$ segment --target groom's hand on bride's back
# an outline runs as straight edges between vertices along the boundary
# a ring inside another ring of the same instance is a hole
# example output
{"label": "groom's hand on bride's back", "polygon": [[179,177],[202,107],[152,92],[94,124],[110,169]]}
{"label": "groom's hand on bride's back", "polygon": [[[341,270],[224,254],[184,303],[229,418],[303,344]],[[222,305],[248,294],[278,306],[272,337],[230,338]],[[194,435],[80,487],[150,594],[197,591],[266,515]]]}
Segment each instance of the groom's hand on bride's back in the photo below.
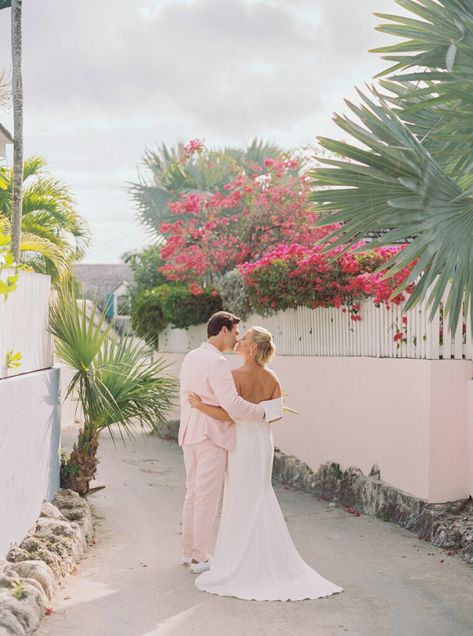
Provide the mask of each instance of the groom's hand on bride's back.
{"label": "groom's hand on bride's back", "polygon": [[187,398],[190,405],[194,408],[198,408],[202,403],[201,397],[196,394],[197,393],[189,392]]}

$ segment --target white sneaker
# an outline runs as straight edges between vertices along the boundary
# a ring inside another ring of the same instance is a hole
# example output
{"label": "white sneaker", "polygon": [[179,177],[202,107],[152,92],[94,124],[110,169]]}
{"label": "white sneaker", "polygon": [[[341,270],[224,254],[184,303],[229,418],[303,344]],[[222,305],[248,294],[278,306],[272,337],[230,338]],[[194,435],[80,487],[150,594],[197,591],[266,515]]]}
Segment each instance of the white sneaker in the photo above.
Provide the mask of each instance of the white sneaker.
{"label": "white sneaker", "polygon": [[185,566],[189,566],[192,562],[192,557],[182,556],[181,559],[181,564]]}
{"label": "white sneaker", "polygon": [[190,567],[192,573],[197,574],[203,573],[204,572],[208,570],[210,570],[211,566],[212,559],[210,556],[209,559],[205,562],[192,563]]}

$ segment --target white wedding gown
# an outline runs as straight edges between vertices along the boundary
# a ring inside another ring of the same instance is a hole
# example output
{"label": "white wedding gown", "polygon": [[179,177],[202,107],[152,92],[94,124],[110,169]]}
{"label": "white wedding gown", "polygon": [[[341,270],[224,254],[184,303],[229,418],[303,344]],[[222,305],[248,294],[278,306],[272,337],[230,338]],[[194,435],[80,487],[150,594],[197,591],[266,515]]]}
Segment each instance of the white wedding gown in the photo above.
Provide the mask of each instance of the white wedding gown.
{"label": "white wedding gown", "polygon": [[229,452],[221,521],[211,569],[198,577],[194,583],[199,589],[215,594],[249,600],[284,601],[322,598],[344,590],[326,580],[306,564],[296,550],[289,533],[271,483],[274,447],[271,426],[265,422],[236,422],[236,441],[234,449]]}

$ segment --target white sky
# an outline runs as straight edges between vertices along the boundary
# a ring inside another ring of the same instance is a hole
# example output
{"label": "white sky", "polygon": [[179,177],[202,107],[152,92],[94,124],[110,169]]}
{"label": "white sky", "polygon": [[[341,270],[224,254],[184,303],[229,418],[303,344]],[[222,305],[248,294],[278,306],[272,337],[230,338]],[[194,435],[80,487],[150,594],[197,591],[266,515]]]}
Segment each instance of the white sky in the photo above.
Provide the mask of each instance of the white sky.
{"label": "white sky", "polygon": [[[346,110],[342,98],[354,98],[354,85],[361,86],[388,64],[367,51],[391,40],[373,29],[380,21],[372,12],[400,13],[394,0],[80,0],[24,0],[24,42],[25,140],[26,154],[40,154],[46,158],[52,171],[71,185],[79,211],[90,224],[94,238],[85,262],[118,262],[123,252],[143,247],[149,241],[135,218],[135,212],[126,192],[126,182],[136,180],[138,162],[145,148],[196,138],[204,139],[209,146],[244,145],[256,136],[289,148],[313,143],[317,135],[343,137],[331,121],[331,113]],[[0,68],[10,69],[10,10],[0,11]],[[11,113],[0,113],[0,120],[11,129]]]}

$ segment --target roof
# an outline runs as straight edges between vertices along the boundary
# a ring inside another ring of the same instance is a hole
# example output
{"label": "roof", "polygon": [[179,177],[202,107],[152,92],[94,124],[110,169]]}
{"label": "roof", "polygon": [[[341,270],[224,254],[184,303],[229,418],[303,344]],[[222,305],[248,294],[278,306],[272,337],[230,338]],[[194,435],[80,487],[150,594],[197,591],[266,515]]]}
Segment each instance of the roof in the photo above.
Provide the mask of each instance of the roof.
{"label": "roof", "polygon": [[0,135],[4,137],[5,142],[8,143],[12,144],[14,141],[12,136],[8,130],[0,123]]}
{"label": "roof", "polygon": [[101,308],[105,306],[108,295],[113,293],[122,283],[133,284],[133,274],[131,268],[126,264],[121,263],[119,264],[76,264],[74,270],[76,277],[80,284],[83,296],[90,300],[96,300]]}

